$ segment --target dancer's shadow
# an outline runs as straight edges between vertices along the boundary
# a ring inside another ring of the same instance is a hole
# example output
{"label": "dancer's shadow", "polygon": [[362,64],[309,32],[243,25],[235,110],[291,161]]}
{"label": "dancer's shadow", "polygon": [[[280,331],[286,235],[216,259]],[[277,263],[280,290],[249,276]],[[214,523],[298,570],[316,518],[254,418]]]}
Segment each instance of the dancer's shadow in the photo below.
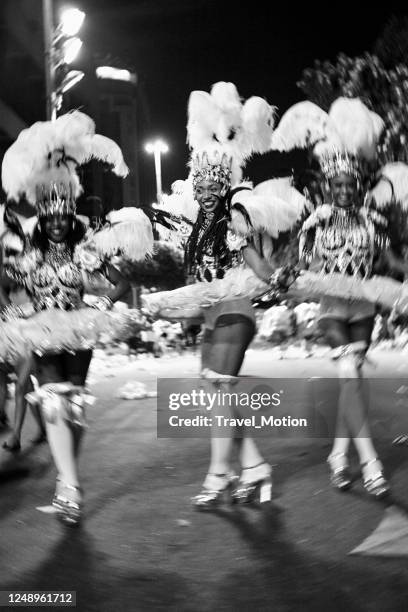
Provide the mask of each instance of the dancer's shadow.
{"label": "dancer's shadow", "polygon": [[[255,562],[249,561],[247,571],[234,571],[224,579],[212,602],[212,609],[233,610],[306,610],[312,612],[340,611],[349,610],[350,612],[366,610],[361,586],[371,579],[375,590],[375,577],[368,566],[366,573],[359,571],[344,559],[335,565],[328,563],[324,558],[306,554],[289,540],[285,527],[283,510],[278,507],[266,504],[261,507],[251,506],[234,506],[230,509],[219,509],[215,511],[219,518],[233,525],[247,544]],[[398,580],[400,588],[406,589],[402,575]],[[391,601],[389,610],[397,610]]]}
{"label": "dancer's shadow", "polygon": [[[182,579],[178,573],[164,571],[152,565],[141,571],[135,571],[126,559],[113,565],[108,554],[97,550],[95,543],[84,527],[72,528],[61,526],[62,532],[61,538],[44,563],[20,576],[17,580],[2,584],[2,589],[16,591],[20,590],[71,591],[76,591],[76,608],[82,612],[110,612],[117,609],[145,611],[156,610],[190,611],[199,608],[194,605],[194,594],[191,593],[187,582]],[[135,565],[139,565],[142,560],[136,550]]]}

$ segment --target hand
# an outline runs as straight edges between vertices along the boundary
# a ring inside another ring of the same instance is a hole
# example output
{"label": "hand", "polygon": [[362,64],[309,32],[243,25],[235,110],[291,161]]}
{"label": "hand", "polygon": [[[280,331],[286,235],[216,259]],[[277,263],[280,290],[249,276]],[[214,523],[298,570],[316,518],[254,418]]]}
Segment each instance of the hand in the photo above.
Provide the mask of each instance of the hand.
{"label": "hand", "polygon": [[289,287],[294,283],[300,272],[296,267],[297,266],[287,265],[275,271],[271,276],[269,280],[269,283],[271,290],[277,293],[283,293],[287,292]]}

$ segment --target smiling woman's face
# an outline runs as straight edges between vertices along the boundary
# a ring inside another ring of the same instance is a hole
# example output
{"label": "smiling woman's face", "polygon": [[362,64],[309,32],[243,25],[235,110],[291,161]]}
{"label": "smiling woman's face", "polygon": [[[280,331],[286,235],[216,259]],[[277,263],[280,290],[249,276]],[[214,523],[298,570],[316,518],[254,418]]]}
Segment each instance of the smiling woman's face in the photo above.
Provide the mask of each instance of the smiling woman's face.
{"label": "smiling woman's face", "polygon": [[208,180],[198,182],[195,188],[195,198],[204,213],[209,213],[215,212],[223,197],[223,185],[214,181]]}
{"label": "smiling woman's face", "polygon": [[70,219],[68,215],[53,215],[46,218],[45,225],[45,231],[48,237],[52,242],[57,243],[63,242],[66,238],[69,232],[70,228]]}
{"label": "smiling woman's face", "polygon": [[352,206],[356,202],[358,191],[357,181],[355,177],[341,172],[339,175],[333,178],[330,182],[330,187],[333,205],[344,208]]}

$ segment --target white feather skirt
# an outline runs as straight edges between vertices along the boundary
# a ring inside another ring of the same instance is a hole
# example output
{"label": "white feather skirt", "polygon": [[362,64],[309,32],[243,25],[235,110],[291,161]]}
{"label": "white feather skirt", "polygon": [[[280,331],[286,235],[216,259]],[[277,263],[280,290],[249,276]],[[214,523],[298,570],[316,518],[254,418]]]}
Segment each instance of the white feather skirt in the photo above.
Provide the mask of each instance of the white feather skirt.
{"label": "white feather skirt", "polygon": [[83,308],[75,311],[64,311],[57,309],[50,309],[36,314],[27,319],[21,319],[0,323],[0,362],[14,364],[21,358],[33,352],[39,355],[64,351],[74,351],[94,348],[100,341],[122,341],[137,334],[141,330],[149,326],[139,310],[127,310],[123,312],[110,311],[104,312],[91,308]]}
{"label": "white feather skirt", "polygon": [[[228,271],[223,279],[217,279],[210,283],[202,282],[186,286],[172,291],[144,294],[142,300],[144,308],[149,311],[152,316],[178,319],[199,317],[201,310],[220,302],[243,297],[258,298],[270,290],[269,285],[257,277],[250,267],[238,266]],[[368,280],[363,280],[335,273],[326,275],[305,271],[297,279],[284,296],[305,300],[318,300],[325,296],[354,300],[363,300],[381,305],[387,308],[394,308],[402,314],[408,313],[408,284],[404,284],[385,277],[376,276]]]}

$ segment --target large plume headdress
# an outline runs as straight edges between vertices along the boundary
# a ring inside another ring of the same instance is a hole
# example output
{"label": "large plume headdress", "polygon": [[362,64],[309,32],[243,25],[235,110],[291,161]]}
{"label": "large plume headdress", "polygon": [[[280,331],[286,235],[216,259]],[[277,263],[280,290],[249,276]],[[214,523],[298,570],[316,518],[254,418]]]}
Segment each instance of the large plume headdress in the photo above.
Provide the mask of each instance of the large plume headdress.
{"label": "large plume headdress", "polygon": [[[242,184],[242,175],[245,162],[255,153],[263,153],[269,150],[274,124],[275,109],[262,98],[254,96],[242,103],[236,88],[233,83],[219,82],[212,86],[211,93],[200,91],[193,91],[190,96],[188,106],[187,140],[191,150],[190,173],[187,180],[173,182],[171,195],[164,195],[162,205],[169,212],[178,217],[185,219],[190,226],[197,220],[199,206],[194,197],[194,189],[198,181],[206,179],[218,181],[227,188],[232,188],[230,192],[228,216],[230,220],[230,227],[238,234],[249,236],[257,232],[274,239],[279,233],[290,229],[301,215],[307,202],[291,185],[290,181],[275,180],[267,181],[253,188],[250,183]],[[179,238],[184,238],[179,231]]]}
{"label": "large plume headdress", "polygon": [[254,153],[262,153],[268,150],[274,122],[274,109],[262,98],[254,96],[242,103],[236,87],[233,83],[219,82],[213,85],[210,93],[203,91],[193,91],[190,95],[188,106],[187,141],[191,150],[191,181],[194,188],[199,180],[210,179],[220,182],[227,187],[234,186],[242,180],[242,170],[245,163]]}
{"label": "large plume headdress", "polygon": [[318,160],[324,176],[329,180],[342,172],[360,179],[365,165],[375,162],[377,155],[377,145],[381,134],[384,128],[384,123],[380,116],[368,109],[360,99],[340,97],[331,106],[328,113],[312,102],[307,101],[298,103],[291,107],[282,117],[271,139],[271,149],[281,151],[289,151],[295,148],[312,148],[313,154]]}
{"label": "large plume headdress", "polygon": [[39,216],[47,216],[53,214],[75,214],[75,200],[83,192],[77,171],[78,167],[92,159],[96,159],[110,164],[114,173],[124,178],[128,172],[120,147],[111,139],[95,133],[95,123],[90,117],[80,111],[74,111],[58,117],[55,121],[38,122],[21,132],[16,140],[5,153],[2,165],[2,184],[9,200],[17,201],[22,197],[35,206]]}

